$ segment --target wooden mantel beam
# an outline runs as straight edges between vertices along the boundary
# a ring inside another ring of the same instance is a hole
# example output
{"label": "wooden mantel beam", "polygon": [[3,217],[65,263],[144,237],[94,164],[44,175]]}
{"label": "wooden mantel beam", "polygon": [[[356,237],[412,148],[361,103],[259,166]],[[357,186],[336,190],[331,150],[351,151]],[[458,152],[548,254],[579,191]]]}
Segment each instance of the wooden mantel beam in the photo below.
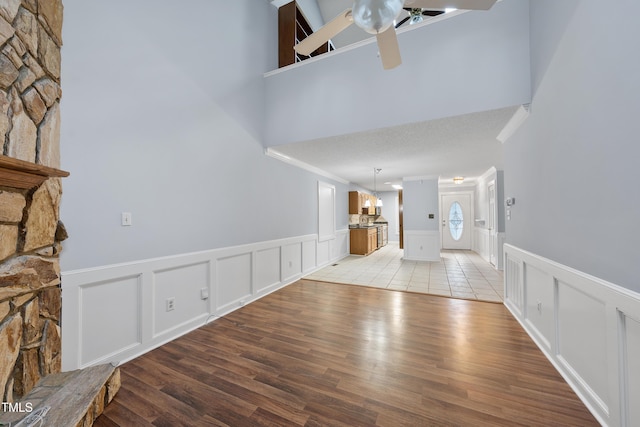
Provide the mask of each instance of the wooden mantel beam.
{"label": "wooden mantel beam", "polygon": [[21,189],[30,189],[39,186],[46,180],[51,177],[65,177],[69,176],[69,172],[9,157],[0,154],[0,186]]}

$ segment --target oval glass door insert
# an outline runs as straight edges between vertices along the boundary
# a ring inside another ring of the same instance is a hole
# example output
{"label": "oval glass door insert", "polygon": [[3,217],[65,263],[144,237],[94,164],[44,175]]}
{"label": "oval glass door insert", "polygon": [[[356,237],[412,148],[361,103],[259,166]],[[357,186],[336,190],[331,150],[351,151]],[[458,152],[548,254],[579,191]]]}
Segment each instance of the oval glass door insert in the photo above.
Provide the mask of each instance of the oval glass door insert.
{"label": "oval glass door insert", "polygon": [[451,205],[449,213],[449,230],[452,237],[455,241],[459,241],[462,235],[464,227],[464,223],[462,209],[460,204],[456,201]]}

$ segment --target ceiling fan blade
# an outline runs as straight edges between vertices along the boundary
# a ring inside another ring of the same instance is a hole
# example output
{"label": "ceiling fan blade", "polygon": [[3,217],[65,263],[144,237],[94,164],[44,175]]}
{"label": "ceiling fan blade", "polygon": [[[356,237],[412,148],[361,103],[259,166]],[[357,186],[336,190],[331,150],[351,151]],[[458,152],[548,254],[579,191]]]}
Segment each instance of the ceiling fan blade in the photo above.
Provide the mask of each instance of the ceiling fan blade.
{"label": "ceiling fan blade", "polygon": [[410,19],[410,16],[403,18],[399,23],[398,22],[395,26],[396,30],[398,28]]}
{"label": "ceiling fan blade", "polygon": [[497,0],[406,0],[404,5],[413,8],[436,9],[440,9],[451,8],[467,10],[488,10],[495,4]]}
{"label": "ceiling fan blade", "polygon": [[351,13],[351,9],[347,9],[335,18],[294,46],[294,50],[298,53],[308,56],[319,47],[352,24],[353,20]]}
{"label": "ceiling fan blade", "polygon": [[377,40],[381,61],[382,59],[383,68],[386,70],[394,68],[401,64],[401,57],[395,28],[392,26],[385,31],[377,34]]}
{"label": "ceiling fan blade", "polygon": [[431,16],[429,17],[437,16],[446,12],[442,11],[426,10],[423,10],[422,13],[423,16]]}

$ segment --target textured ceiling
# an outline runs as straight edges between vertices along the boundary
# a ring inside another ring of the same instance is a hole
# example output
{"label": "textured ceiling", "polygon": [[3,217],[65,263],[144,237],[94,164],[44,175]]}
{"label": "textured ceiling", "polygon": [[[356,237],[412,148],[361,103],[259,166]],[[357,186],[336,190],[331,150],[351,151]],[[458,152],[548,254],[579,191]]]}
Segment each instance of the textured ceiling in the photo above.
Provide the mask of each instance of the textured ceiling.
{"label": "textured ceiling", "polygon": [[382,168],[377,178],[377,191],[391,191],[392,187],[384,182],[400,183],[403,178],[434,177],[446,182],[455,176],[478,177],[491,167],[502,168],[502,144],[496,138],[514,114],[518,106],[500,109],[358,133],[295,143],[273,147],[277,152],[324,170],[355,184],[373,190],[373,168]]}

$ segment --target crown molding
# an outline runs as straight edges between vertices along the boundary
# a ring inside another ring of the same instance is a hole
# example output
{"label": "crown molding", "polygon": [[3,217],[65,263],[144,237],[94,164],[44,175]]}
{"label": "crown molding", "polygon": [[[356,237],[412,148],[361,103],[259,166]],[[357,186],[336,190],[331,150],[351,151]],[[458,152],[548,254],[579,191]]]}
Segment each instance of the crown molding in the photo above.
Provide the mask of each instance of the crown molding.
{"label": "crown molding", "polygon": [[281,161],[316,174],[333,180],[346,185],[350,184],[349,181],[342,178],[324,170],[316,167],[309,164],[283,154],[271,148],[266,148],[263,153],[268,156]]}
{"label": "crown molding", "polygon": [[496,139],[502,143],[505,143],[516,131],[524,122],[528,117],[530,113],[530,104],[523,104],[518,108],[509,121],[498,135]]}

